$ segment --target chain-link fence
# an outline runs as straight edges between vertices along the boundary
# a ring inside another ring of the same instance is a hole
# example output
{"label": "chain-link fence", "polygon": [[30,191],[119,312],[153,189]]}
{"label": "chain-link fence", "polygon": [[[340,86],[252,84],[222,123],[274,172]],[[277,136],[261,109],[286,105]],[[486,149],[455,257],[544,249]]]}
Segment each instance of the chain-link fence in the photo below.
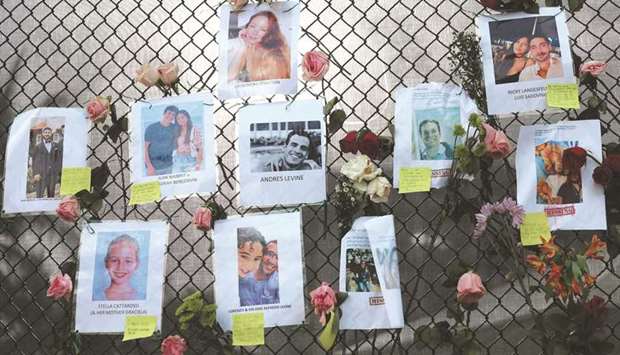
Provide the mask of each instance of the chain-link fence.
{"label": "chain-link fence", "polygon": [[[4,153],[10,124],[18,113],[40,106],[81,107],[94,95],[111,95],[120,115],[126,114],[134,100],[161,96],[155,88],[145,91],[133,82],[134,70],[146,62],[176,62],[181,68],[181,84],[183,91],[216,90],[218,0],[153,1],[55,0],[5,0],[0,3],[0,152]],[[337,142],[347,130],[365,127],[388,135],[388,125],[394,118],[395,88],[430,81],[444,82],[453,79],[448,54],[453,31],[474,30],[474,18],[483,11],[476,1],[386,0],[302,0],[300,53],[316,47],[318,40],[347,72],[331,67],[324,93],[320,83],[300,83],[299,98],[340,96],[340,107],[349,114],[343,130],[332,136],[328,149],[328,191],[332,191],[340,167],[347,157],[339,151]],[[443,223],[435,245],[430,245],[431,223],[438,219],[444,191],[392,196],[386,207],[395,215],[405,321],[403,330],[342,331],[334,353],[448,353],[452,347],[414,348],[414,328],[446,319],[446,302],[456,297],[454,288],[443,287],[447,269],[461,261],[475,265],[489,291],[470,321],[478,340],[488,354],[542,353],[541,343],[527,336],[533,323],[520,290],[507,279],[506,261],[482,253],[480,244],[470,239],[472,227],[469,221]],[[62,305],[46,298],[47,280],[64,262],[76,259],[81,226],[70,226],[51,215],[19,216],[1,220],[0,249],[0,353],[41,354],[50,352],[56,332],[68,322]],[[174,313],[182,298],[199,289],[213,303],[212,251],[209,236],[192,228],[191,214],[207,197],[192,196],[139,207],[128,207],[128,136],[123,134],[119,143],[104,138],[100,128],[91,129],[89,162],[92,167],[107,162],[112,173],[102,215],[104,219],[168,219],[171,223],[165,279],[163,335],[179,333]],[[611,66],[601,79],[608,89],[599,92],[604,99],[618,93],[620,32],[615,24],[620,19],[620,4],[615,0],[589,0],[581,11],[568,17],[572,48],[581,58],[606,60]],[[305,294],[323,281],[337,283],[340,249],[335,212],[329,202],[321,205],[301,206],[304,222]],[[269,213],[277,209],[247,210],[238,208],[238,194],[223,178],[237,171],[235,140],[236,114],[243,103],[265,102],[264,97],[215,103],[217,153],[222,159],[219,190],[212,198],[224,206],[229,214]],[[278,354],[323,353],[317,341],[320,325],[309,307],[304,326],[267,328],[265,347],[237,349],[241,352]],[[118,335],[82,335],[82,350],[85,354],[114,353],[158,353],[159,342],[151,339],[123,343]],[[595,273],[599,279],[594,292],[609,301],[608,336],[614,343],[618,338],[620,294],[613,260],[607,259]],[[515,141],[519,126],[536,122],[554,122],[576,115],[567,111],[506,115],[498,121]],[[493,200],[515,192],[514,151],[510,158],[491,167]],[[609,129],[603,138],[604,142],[616,141],[620,135],[617,118],[620,107],[615,100],[607,100],[609,111],[601,118]],[[589,240],[590,234],[559,233],[560,244],[580,246]],[[535,307],[542,311],[547,304],[540,294],[533,297]],[[215,353],[213,349],[190,347],[190,353]],[[391,172],[392,161],[390,157],[381,163],[386,172]],[[280,101],[293,98],[276,96],[265,100]]]}

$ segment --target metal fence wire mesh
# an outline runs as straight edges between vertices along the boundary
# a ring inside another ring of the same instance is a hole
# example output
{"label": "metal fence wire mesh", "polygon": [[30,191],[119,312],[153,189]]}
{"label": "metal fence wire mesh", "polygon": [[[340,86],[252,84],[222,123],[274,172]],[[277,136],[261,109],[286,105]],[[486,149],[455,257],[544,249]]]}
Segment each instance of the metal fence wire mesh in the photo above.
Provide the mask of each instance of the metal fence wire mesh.
{"label": "metal fence wire mesh", "polygon": [[[218,49],[218,0],[153,1],[117,0],[3,0],[0,4],[0,154],[4,154],[9,128],[15,115],[40,106],[83,107],[93,95],[111,95],[120,115],[125,115],[134,100],[161,96],[155,88],[146,91],[133,81],[135,69],[145,62],[175,62],[180,66],[182,91],[216,90]],[[365,127],[384,134],[394,117],[395,89],[429,81],[450,82],[454,76],[447,57],[453,31],[474,30],[474,18],[484,10],[476,1],[390,0],[301,0],[300,53],[317,47],[317,40],[347,71],[332,67],[327,76],[324,97],[340,96],[340,107],[349,115],[343,130],[332,136],[328,151],[328,191],[332,191],[340,167],[347,157],[338,150],[337,142],[347,130]],[[532,322],[522,293],[505,278],[507,262],[482,253],[479,245],[470,240],[472,226],[468,221],[443,223],[434,249],[430,244],[430,223],[438,218],[444,191],[403,195],[394,193],[386,206],[395,216],[406,327],[400,330],[342,331],[334,353],[447,354],[451,347],[414,349],[414,328],[446,319],[445,303],[455,297],[455,289],[442,287],[447,268],[461,261],[476,265],[489,292],[472,318],[472,328],[487,354],[542,353],[541,345],[527,335]],[[45,297],[48,278],[60,265],[77,257],[80,226],[65,224],[52,215],[20,215],[0,221],[0,354],[49,354],[56,331],[67,323],[64,306]],[[102,215],[104,220],[129,219],[168,219],[171,223],[166,269],[162,336],[179,333],[174,313],[182,298],[197,290],[203,291],[208,301],[213,302],[213,262],[210,237],[191,226],[192,212],[208,198],[194,196],[136,207],[128,207],[128,136],[123,134],[118,143],[102,139],[103,133],[97,126],[91,130],[89,164],[95,166],[107,161],[112,173]],[[609,89],[601,92],[603,98],[619,93],[620,31],[615,24],[620,18],[620,3],[616,0],[588,0],[581,12],[567,13],[572,48],[580,58],[606,60],[610,67],[601,79]],[[304,219],[305,295],[322,281],[337,283],[340,247],[334,208],[328,203],[301,207]],[[305,325],[266,329],[265,347],[236,349],[239,353],[269,354],[324,353],[317,341],[320,325],[308,306]],[[234,187],[237,168],[235,122],[240,103],[291,100],[289,96],[215,102],[217,152]],[[616,273],[613,260],[606,259],[594,273],[599,277],[594,293],[609,301],[607,336],[615,344],[619,338],[620,275]],[[82,335],[82,350],[84,354],[159,353],[159,342],[151,339],[122,343],[119,335]],[[493,199],[515,194],[514,151],[508,160],[491,166]],[[499,122],[515,143],[520,125],[568,119],[569,111],[551,114],[542,112],[501,116]],[[268,213],[278,209],[248,210],[238,208],[238,192],[226,183],[220,167],[220,186],[213,198],[231,214]],[[604,143],[619,140],[618,102],[607,100],[609,111],[600,118],[609,129],[603,137]],[[559,233],[560,244],[582,247],[592,234]],[[322,95],[321,83],[301,83],[297,100]],[[541,294],[533,297],[536,308],[542,311],[546,304]],[[215,353],[213,349],[191,346],[188,353]],[[392,159],[387,157],[380,165],[391,176]]]}

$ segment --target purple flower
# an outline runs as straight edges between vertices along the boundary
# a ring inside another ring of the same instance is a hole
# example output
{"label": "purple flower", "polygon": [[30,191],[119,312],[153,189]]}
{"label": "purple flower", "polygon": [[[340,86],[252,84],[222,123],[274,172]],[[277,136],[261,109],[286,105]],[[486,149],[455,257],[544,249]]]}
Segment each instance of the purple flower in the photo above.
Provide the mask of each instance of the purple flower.
{"label": "purple flower", "polygon": [[525,211],[523,207],[519,205],[511,197],[506,197],[500,202],[495,202],[494,204],[486,203],[482,206],[479,213],[475,214],[476,222],[473,233],[474,238],[478,238],[483,234],[487,227],[487,220],[495,213],[503,214],[508,212],[512,218],[512,227],[517,228],[522,224]]}

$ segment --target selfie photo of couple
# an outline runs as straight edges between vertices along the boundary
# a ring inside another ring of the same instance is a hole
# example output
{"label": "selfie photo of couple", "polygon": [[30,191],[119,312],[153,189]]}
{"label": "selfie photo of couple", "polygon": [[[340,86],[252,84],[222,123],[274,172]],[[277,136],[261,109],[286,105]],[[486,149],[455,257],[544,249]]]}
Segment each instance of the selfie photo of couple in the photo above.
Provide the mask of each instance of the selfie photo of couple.
{"label": "selfie photo of couple", "polygon": [[265,237],[255,228],[251,227],[245,227],[237,229],[238,264],[239,286],[239,297],[241,306],[248,306],[279,303],[278,253],[277,240],[266,241]]}
{"label": "selfie photo of couple", "polygon": [[186,172],[197,171],[201,170],[203,166],[202,124],[203,110],[203,102],[194,102],[181,105],[160,105],[143,108],[144,146],[144,174],[148,176],[155,176]]}
{"label": "selfie photo of couple", "polygon": [[493,60],[496,85],[502,84],[535,80],[540,80],[563,77],[563,70],[561,60],[562,55],[559,40],[555,17],[551,16],[532,17],[491,22],[489,25],[493,55]]}

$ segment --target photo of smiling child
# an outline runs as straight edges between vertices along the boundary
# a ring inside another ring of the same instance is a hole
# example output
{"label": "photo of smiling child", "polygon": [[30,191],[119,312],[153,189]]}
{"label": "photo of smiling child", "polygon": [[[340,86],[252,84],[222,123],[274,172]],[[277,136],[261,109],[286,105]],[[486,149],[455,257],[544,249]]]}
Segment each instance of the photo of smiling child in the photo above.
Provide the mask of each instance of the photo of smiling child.
{"label": "photo of smiling child", "polygon": [[168,223],[161,221],[129,221],[123,222],[108,221],[96,223],[89,223],[88,228],[83,228],[80,240],[79,261],[79,269],[77,274],[75,330],[81,333],[113,333],[124,331],[126,315],[151,315],[157,317],[157,330],[161,325],[161,319],[166,246],[169,232]]}
{"label": "photo of smiling child", "polygon": [[[149,236],[147,231],[133,232],[135,237],[125,234],[106,233],[99,240],[97,258],[99,262],[96,266],[96,279],[100,280],[102,276],[106,279],[103,283],[99,282],[93,282],[93,300],[97,301],[102,300],[142,300],[146,298],[145,288],[148,275],[145,265],[141,265],[140,260],[148,260],[148,246]],[[102,255],[105,248],[105,255]],[[140,258],[141,250],[143,254]]]}

